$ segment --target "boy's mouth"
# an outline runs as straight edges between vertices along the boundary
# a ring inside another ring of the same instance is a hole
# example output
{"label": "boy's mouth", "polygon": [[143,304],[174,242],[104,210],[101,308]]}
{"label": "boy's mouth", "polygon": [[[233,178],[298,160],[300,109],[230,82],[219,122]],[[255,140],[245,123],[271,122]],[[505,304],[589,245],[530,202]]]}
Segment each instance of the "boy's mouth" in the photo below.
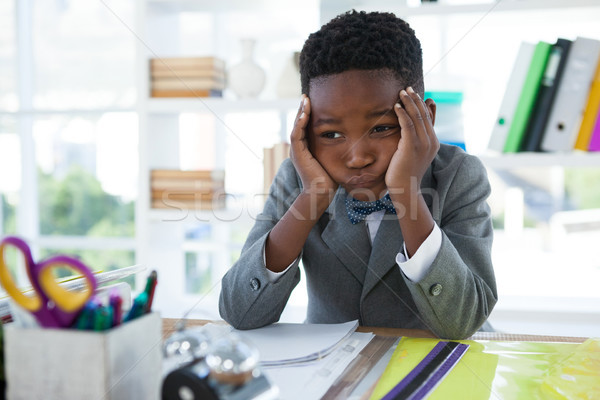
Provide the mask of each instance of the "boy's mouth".
{"label": "boy's mouth", "polygon": [[377,181],[377,176],[369,174],[363,174],[361,175],[357,175],[350,178],[346,183],[347,186],[358,187],[368,187],[370,186]]}

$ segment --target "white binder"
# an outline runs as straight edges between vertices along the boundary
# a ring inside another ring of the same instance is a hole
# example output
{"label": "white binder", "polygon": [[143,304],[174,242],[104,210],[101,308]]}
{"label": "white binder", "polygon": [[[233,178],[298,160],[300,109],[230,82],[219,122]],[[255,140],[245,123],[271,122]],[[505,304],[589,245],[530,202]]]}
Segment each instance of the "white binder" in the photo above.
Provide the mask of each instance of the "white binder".
{"label": "white binder", "polygon": [[541,149],[545,151],[569,151],[573,150],[586,104],[589,91],[594,77],[594,73],[600,57],[600,40],[578,37],[572,44],[560,84],[550,114],[541,145]]}
{"label": "white binder", "polygon": [[535,44],[527,42],[522,42],[518,51],[511,74],[507,83],[506,88],[492,132],[487,149],[499,152],[503,151],[505,143],[512,121],[520,96],[535,48]]}

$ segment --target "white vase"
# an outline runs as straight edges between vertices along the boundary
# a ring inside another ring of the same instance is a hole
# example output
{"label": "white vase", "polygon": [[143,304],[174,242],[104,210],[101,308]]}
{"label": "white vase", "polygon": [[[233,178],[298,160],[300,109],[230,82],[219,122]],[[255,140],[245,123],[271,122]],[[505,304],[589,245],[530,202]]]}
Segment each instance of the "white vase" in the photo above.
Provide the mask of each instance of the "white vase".
{"label": "white vase", "polygon": [[255,62],[254,57],[255,39],[241,39],[242,53],[242,61],[230,68],[228,72],[228,86],[235,94],[239,98],[256,98],[264,88],[266,76],[265,71]]}

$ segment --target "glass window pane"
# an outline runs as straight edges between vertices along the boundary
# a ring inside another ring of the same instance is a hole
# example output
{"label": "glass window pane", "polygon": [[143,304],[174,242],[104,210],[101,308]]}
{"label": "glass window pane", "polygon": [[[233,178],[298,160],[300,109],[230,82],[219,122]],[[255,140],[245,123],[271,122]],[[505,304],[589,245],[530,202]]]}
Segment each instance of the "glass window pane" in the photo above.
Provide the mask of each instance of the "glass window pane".
{"label": "glass window pane", "polygon": [[133,106],[135,101],[135,78],[134,63],[136,36],[132,33],[134,6],[134,1],[107,1],[80,0],[76,1],[35,1],[33,13],[33,43],[34,75],[35,82],[33,103],[35,108],[80,108]]}
{"label": "glass window pane", "polygon": [[0,4],[0,109],[15,109],[17,105],[16,84],[17,80],[15,75],[16,69],[15,61],[16,59],[16,48],[15,21],[14,17],[15,13],[14,7],[15,1],[1,1]]}
{"label": "glass window pane", "polygon": [[33,130],[39,177],[38,187],[40,203],[40,234],[45,235],[124,236],[134,236],[134,201],[137,196],[138,168],[137,135],[137,116],[133,113],[107,113],[96,116],[73,116],[55,115],[36,117]]}
{"label": "glass window pane", "polygon": [[[224,120],[228,129],[227,136],[225,160],[226,178],[226,191],[241,200],[245,197],[248,204],[252,199],[263,196],[263,149],[272,146],[280,141],[281,123],[278,112],[229,113]],[[243,168],[238,167],[243,164]]]}
{"label": "glass window pane", "polygon": [[215,282],[213,263],[213,256],[212,252],[185,252],[186,272],[186,293],[195,294],[205,294],[210,292]]}
{"label": "glass window pane", "polygon": [[565,181],[567,198],[569,203],[568,206],[573,209],[600,209],[600,185],[597,184],[600,182],[600,169],[596,168],[565,168]]}
{"label": "glass window pane", "polygon": [[0,234],[14,234],[16,231],[16,209],[18,202],[19,192],[21,184],[20,180],[21,172],[21,158],[20,139],[16,131],[16,122],[14,118],[10,116],[0,116],[0,171],[3,171],[0,177]]}

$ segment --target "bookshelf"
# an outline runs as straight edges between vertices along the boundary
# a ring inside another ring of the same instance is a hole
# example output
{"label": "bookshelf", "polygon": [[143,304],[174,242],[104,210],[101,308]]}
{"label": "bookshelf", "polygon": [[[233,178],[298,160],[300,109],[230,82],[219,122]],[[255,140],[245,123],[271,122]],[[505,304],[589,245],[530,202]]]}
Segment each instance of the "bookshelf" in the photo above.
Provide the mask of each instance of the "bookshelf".
{"label": "bookshelf", "polygon": [[[221,272],[231,264],[231,253],[239,250],[240,242],[232,243],[232,220],[239,218],[238,227],[250,227],[260,205],[229,204],[226,210],[219,211],[222,217],[206,211],[191,211],[185,215],[176,210],[155,210],[150,208],[145,194],[150,192],[145,178],[153,167],[176,167],[180,161],[176,155],[179,150],[172,133],[180,129],[180,114],[211,114],[215,116],[214,139],[211,145],[215,156],[215,166],[226,169],[229,124],[224,122],[233,114],[271,112],[278,116],[280,125],[277,138],[287,140],[290,117],[298,106],[298,99],[277,99],[272,85],[283,63],[272,62],[267,87],[257,100],[237,100],[227,91],[222,98],[148,98],[148,58],[202,52],[222,56],[228,65],[240,55],[236,40],[243,35],[243,28],[234,26],[228,19],[248,14],[251,19],[262,12],[285,13],[289,5],[307,14],[304,31],[286,32],[285,22],[273,22],[280,42],[270,38],[259,41],[259,58],[273,52],[284,57],[281,48],[286,47],[289,51],[298,50],[307,34],[332,17],[351,8],[370,10],[388,10],[407,18],[425,37],[422,41],[424,48],[435,48],[440,59],[429,58],[426,78],[435,84],[446,76],[462,90],[475,92],[473,103],[484,100],[489,105],[482,111],[472,112],[473,104],[465,103],[465,113],[480,116],[470,124],[478,139],[486,143],[502,96],[501,85],[507,78],[519,42],[507,33],[510,43],[497,51],[505,52],[505,73],[493,79],[467,76],[457,77],[456,68],[444,58],[448,52],[461,51],[460,46],[475,46],[460,36],[479,33],[467,30],[452,37],[460,44],[456,48],[442,32],[452,24],[453,18],[473,24],[473,30],[480,29],[489,16],[494,16],[493,24],[506,27],[518,13],[542,20],[547,15],[557,18],[560,13],[566,22],[571,12],[577,18],[583,13],[600,17],[600,4],[594,0],[523,0],[483,1],[478,4],[455,4],[450,0],[414,7],[402,6],[391,0],[314,0],[301,5],[271,0],[248,2],[240,0],[216,2],[205,0],[136,0],[136,33],[140,36],[136,56],[139,126],[140,135],[139,148],[140,197],[136,209],[138,262],[155,265],[163,270],[163,290],[171,296],[164,316],[179,317],[184,308],[194,306],[202,296],[185,294],[185,252],[209,251],[217,257],[212,261],[221,264]],[[489,170],[506,171],[522,168],[544,168],[559,170],[565,167],[600,168],[600,154],[564,153],[525,153],[501,155],[491,155],[483,152],[483,146],[474,146],[473,153],[479,156]],[[188,240],[185,227],[200,223],[212,226],[214,234],[209,241]],[[207,27],[190,34],[184,21],[202,15]],[[493,81],[495,91],[490,91],[481,83],[483,79]],[[492,62],[484,56],[478,69],[485,71],[486,63]],[[438,34],[429,32],[432,23],[440,26]],[[201,308],[211,308],[215,303],[205,304],[209,296],[202,300]],[[273,32],[264,27],[263,36],[273,36]],[[552,39],[562,34],[555,26]],[[204,318],[219,317],[213,314],[198,314]],[[211,294],[219,293],[217,285]],[[564,176],[557,172],[558,181]],[[471,52],[465,51],[466,56],[472,56]]]}
{"label": "bookshelf", "polygon": [[[158,270],[164,297],[156,297],[163,316],[181,317],[185,311],[192,309],[197,317],[219,319],[216,304],[221,276],[232,263],[261,208],[261,200],[246,196],[243,188],[236,187],[235,172],[245,161],[229,151],[231,146],[238,146],[248,154],[253,168],[262,162],[262,149],[287,138],[291,119],[299,103],[299,98],[278,99],[275,95],[274,85],[287,54],[297,50],[305,36],[318,26],[318,10],[315,5],[290,5],[300,13],[311,13],[312,18],[303,18],[309,24],[302,28],[276,23],[265,24],[260,15],[265,12],[273,14],[288,12],[290,4],[269,0],[258,2],[231,1],[215,2],[202,0],[181,1],[136,0],[135,32],[139,37],[136,50],[139,128],[139,191],[140,195],[136,210],[137,252],[138,262]],[[211,55],[225,60],[227,69],[240,59],[239,39],[248,35],[246,31],[274,39],[270,41],[262,40],[256,48],[257,62],[263,60],[271,42],[280,47],[274,37],[284,41],[286,48],[274,51],[280,53],[281,64],[263,63],[270,78],[262,94],[257,99],[236,99],[232,92],[225,90],[222,97],[200,98],[150,98],[148,58]],[[164,168],[168,169],[185,168],[181,146],[186,146],[185,137],[194,134],[186,130],[186,117],[202,121],[196,132],[205,148],[201,149],[198,162],[206,164],[202,169],[225,169],[226,192],[232,194],[223,210],[152,209],[149,203],[149,174],[152,169]],[[264,138],[253,129],[240,128],[236,121],[247,115],[265,113],[272,121]],[[265,29],[247,29],[248,20],[261,24]],[[200,292],[189,289],[197,284],[203,287]],[[262,172],[254,178],[262,182]],[[226,168],[234,163],[237,168]]]}
{"label": "bookshelf", "polygon": [[538,167],[583,167],[596,168],[600,167],[600,153],[594,153],[575,152],[571,153],[516,153],[497,155],[480,155],[478,156],[487,167],[495,170],[508,169]]}
{"label": "bookshelf", "polygon": [[[543,11],[551,9],[567,9],[593,7],[597,7],[598,3],[593,0],[575,0],[571,1],[559,0],[506,0],[502,1],[492,0],[485,0],[478,2],[442,1],[422,4],[417,7],[399,6],[397,1],[389,0],[367,0],[363,1],[352,1],[351,5],[358,8],[362,6],[371,9],[392,9],[397,13],[406,17],[417,16],[430,16],[449,15],[497,12],[530,11],[535,10]],[[326,10],[328,14],[342,10],[344,5],[348,7],[347,2],[332,0],[329,1],[325,0],[321,2],[322,10]]]}

